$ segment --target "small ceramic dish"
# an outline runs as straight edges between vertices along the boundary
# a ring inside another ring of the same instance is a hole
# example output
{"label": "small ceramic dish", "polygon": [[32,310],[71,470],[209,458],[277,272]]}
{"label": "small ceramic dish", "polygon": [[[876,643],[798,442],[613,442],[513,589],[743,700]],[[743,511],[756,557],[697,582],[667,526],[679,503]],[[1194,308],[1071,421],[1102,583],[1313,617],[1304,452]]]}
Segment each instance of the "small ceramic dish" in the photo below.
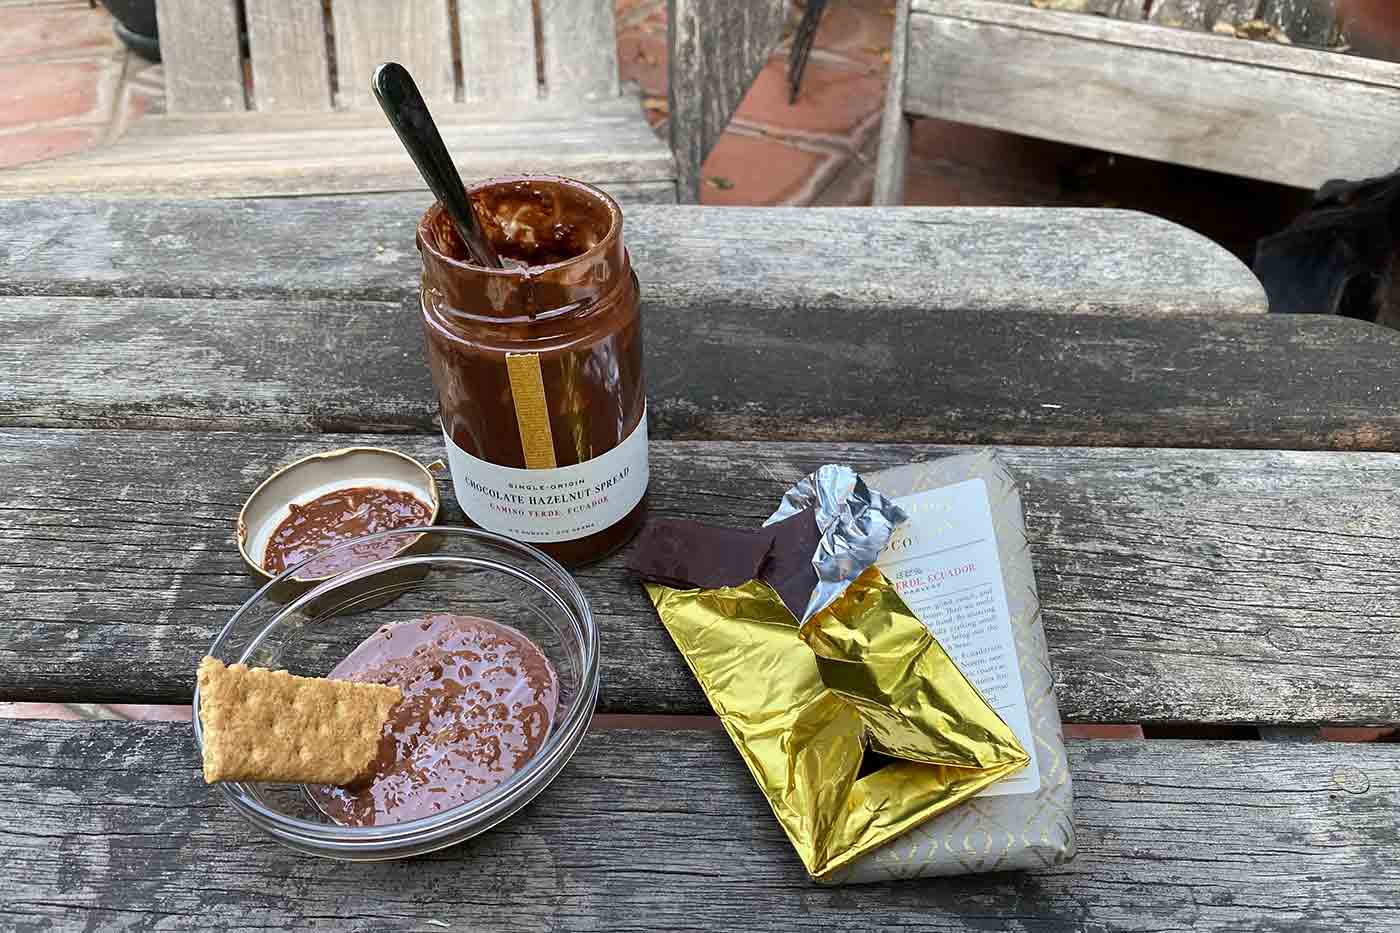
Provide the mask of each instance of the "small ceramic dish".
{"label": "small ceramic dish", "polygon": [[[327,493],[346,488],[368,486],[406,493],[431,507],[431,515],[422,525],[436,525],[440,510],[440,500],[434,473],[446,468],[440,460],[426,466],[409,456],[389,449],[370,447],[349,447],[311,455],[282,467],[260,484],[248,498],[238,515],[236,538],[241,556],[251,572],[266,582],[278,577],[265,569],[263,560],[269,539],[282,521],[289,517],[291,504],[303,505]],[[329,575],[311,576],[281,574],[283,595],[289,595],[327,579]],[[397,554],[414,552],[423,539],[415,536],[407,538]]]}

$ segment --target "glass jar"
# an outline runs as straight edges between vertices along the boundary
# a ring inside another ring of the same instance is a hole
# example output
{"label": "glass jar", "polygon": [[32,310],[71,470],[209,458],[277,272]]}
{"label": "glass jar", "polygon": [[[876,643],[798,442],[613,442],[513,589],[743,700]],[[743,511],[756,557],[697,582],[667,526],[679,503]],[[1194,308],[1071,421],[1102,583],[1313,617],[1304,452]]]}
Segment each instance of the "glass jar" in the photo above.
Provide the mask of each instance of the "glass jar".
{"label": "glass jar", "polygon": [[421,302],[429,362],[439,399],[449,463],[459,503],[471,524],[536,546],[568,566],[597,560],[629,541],[644,519],[648,477],[646,413],[638,284],[623,243],[621,210],[609,195],[568,178],[541,175],[495,178],[467,186],[486,232],[507,265],[498,270],[474,264],[440,204],[429,209],[418,225],[417,242],[423,263]]}

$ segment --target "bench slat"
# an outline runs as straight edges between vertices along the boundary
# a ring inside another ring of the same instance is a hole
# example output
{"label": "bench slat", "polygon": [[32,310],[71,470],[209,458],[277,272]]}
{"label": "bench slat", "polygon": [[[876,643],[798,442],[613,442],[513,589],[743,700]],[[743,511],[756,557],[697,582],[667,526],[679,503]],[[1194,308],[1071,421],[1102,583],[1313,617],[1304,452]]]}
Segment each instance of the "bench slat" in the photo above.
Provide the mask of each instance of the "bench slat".
{"label": "bench slat", "polygon": [[[142,129],[109,146],[75,158],[55,160],[0,174],[0,191],[86,193],[101,196],[162,194],[174,197],[252,197],[422,190],[426,185],[380,113],[366,111],[319,114],[282,114],[272,127],[252,113],[252,121],[219,114],[208,118],[147,118]],[[626,116],[612,112],[595,115],[481,122],[469,111],[443,105],[433,112],[448,148],[458,154],[457,165],[466,179],[523,171],[550,171],[605,185],[617,182],[671,183],[674,202],[675,161],[668,148],[650,130],[638,109]],[[549,139],[549,148],[541,149],[540,139]]]}
{"label": "bench slat", "polygon": [[[1001,453],[1021,482],[1063,716],[1076,721],[1260,722],[1399,723],[1400,597],[1391,583],[1400,463],[1398,455],[1073,448],[1006,448]],[[440,438],[373,435],[324,437],[168,432],[24,431],[0,432],[0,474],[14,479],[0,488],[0,539],[15,586],[0,592],[0,698],[186,702],[195,665],[233,610],[257,588],[232,544],[233,522],[244,498],[277,466],[325,449],[359,443],[395,448],[427,462],[442,455]],[[847,462],[866,472],[955,450],[897,445],[693,443],[653,442],[652,513],[757,527],[791,482],[825,461]],[[624,578],[620,556],[578,574],[604,631],[603,710],[610,712],[705,713],[710,709],[637,584]],[[444,523],[461,521],[448,480],[443,478]]]}
{"label": "bench slat", "polygon": [[[1131,21],[1144,20],[1144,0],[997,0],[997,2],[1091,15]],[[1202,0],[1180,0],[1189,3],[1200,3]]]}
{"label": "bench slat", "polygon": [[910,26],[904,106],[908,112],[1309,188],[1335,177],[1363,178],[1391,171],[1400,147],[1400,66],[1321,51],[977,0],[916,0]]}
{"label": "bench slat", "polygon": [[[625,236],[647,300],[662,303],[729,300],[758,310],[804,308],[840,314],[917,307],[927,311],[974,310],[1006,316],[1036,311],[1120,314],[1233,314],[1266,311],[1262,287],[1242,263],[1204,237],[1151,215],[1109,210],[972,208],[963,209],[895,208],[870,209],[653,207],[627,206]],[[230,202],[36,198],[0,202],[0,260],[6,261],[0,294],[402,299],[416,291],[421,261],[412,245],[415,223],[432,198],[424,193]]]}
{"label": "bench slat", "polygon": [[258,111],[301,110],[329,110],[331,103],[323,10],[320,2],[288,2],[284,0],[243,0],[244,4],[253,79],[253,105]]}
{"label": "bench slat", "polygon": [[615,14],[613,4],[604,0],[538,0],[546,95],[552,99],[604,99],[618,96],[620,89],[617,60]]}
{"label": "bench slat", "polygon": [[375,68],[384,61],[396,61],[408,68],[424,98],[430,103],[451,103],[455,97],[451,36],[454,26],[449,17],[448,0],[333,0],[331,7],[336,55],[337,104],[342,107],[379,109],[371,89],[371,77]]}
{"label": "bench slat", "polygon": [[682,202],[698,203],[701,165],[716,144],[738,106],[781,37],[788,10],[787,0],[748,0],[739,4],[725,0],[671,0],[668,8],[669,54],[669,136],[678,161]]}
{"label": "bench slat", "polygon": [[905,929],[963,931],[973,928],[1266,930],[1307,926],[1364,933],[1400,924],[1400,865],[1394,850],[1400,804],[1400,746],[1178,742],[1071,742],[1080,853],[1075,861],[1044,873],[990,875],[838,888],[813,886],[724,734],[709,732],[594,731],[558,779],[528,809],[484,836],[422,859],[354,865],[297,855],[262,837],[200,781],[189,724],[3,721],[0,725],[0,773],[11,815],[0,828],[0,855],[10,869],[0,920],[6,927],[174,925],[213,929],[263,929],[312,924],[359,930],[465,924],[474,929],[672,930],[752,929]]}
{"label": "bench slat", "polygon": [[168,112],[244,111],[246,106],[236,0],[161,0],[156,7],[165,90],[165,105]]}
{"label": "bench slat", "polygon": [[[1309,315],[1192,316],[922,312],[921,307],[852,310],[817,306],[762,309],[692,294],[649,301],[644,290],[648,392],[655,437],[683,439],[799,439],[1116,446],[1400,450],[1400,333],[1351,319]],[[0,299],[0,424],[51,427],[434,432],[438,404],[426,370],[416,298],[405,302],[31,297]],[[303,353],[316,353],[316,367],[294,364]]]}
{"label": "bench slat", "polygon": [[488,103],[537,100],[540,96],[536,59],[536,38],[532,0],[473,0],[458,4],[459,31],[465,100]]}

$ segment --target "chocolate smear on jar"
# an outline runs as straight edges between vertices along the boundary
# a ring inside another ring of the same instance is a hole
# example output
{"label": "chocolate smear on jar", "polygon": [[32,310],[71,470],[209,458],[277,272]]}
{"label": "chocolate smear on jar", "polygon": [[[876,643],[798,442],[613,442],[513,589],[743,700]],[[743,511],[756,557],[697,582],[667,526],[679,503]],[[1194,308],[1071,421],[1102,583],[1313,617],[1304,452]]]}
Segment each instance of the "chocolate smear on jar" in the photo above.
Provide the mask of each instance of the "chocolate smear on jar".
{"label": "chocolate smear on jar", "polygon": [[532,545],[571,567],[595,561],[624,545],[643,524],[648,482],[640,293],[622,237],[623,213],[607,194],[573,180],[547,176],[511,176],[467,186],[482,228],[505,264],[504,270],[475,267],[440,204],[429,209],[416,229],[423,264],[421,303],[428,361],[436,388],[457,500],[470,524]]}
{"label": "chocolate smear on jar", "polygon": [[534,642],[514,628],[482,618],[441,613],[422,620],[382,627],[335,667],[329,678],[400,686],[404,697],[389,715],[370,777],[352,787],[315,786],[309,790],[325,814],[340,825],[363,826],[395,824],[431,816],[468,802],[497,787],[526,766],[544,744],[557,712],[559,697],[558,677],[544,653]]}

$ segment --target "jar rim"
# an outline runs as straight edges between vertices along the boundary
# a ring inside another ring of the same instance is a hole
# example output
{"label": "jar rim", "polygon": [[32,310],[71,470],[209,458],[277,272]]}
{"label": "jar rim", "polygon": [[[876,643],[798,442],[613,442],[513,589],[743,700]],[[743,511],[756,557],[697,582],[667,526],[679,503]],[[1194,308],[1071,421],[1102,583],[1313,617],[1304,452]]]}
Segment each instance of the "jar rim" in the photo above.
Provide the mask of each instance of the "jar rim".
{"label": "jar rim", "polygon": [[436,201],[424,212],[416,228],[416,238],[419,249],[428,252],[433,259],[449,267],[477,274],[512,279],[529,279],[550,271],[560,270],[599,257],[612,248],[621,235],[623,219],[621,208],[613,198],[596,186],[569,177],[544,173],[525,173],[495,176],[469,183],[464,187],[468,195],[498,185],[522,182],[546,182],[581,192],[600,201],[608,212],[609,226],[606,234],[588,250],[570,258],[552,263],[514,268],[497,269],[458,259],[448,255],[437,248],[433,237],[426,235],[432,232],[432,222],[446,210],[441,201]]}

